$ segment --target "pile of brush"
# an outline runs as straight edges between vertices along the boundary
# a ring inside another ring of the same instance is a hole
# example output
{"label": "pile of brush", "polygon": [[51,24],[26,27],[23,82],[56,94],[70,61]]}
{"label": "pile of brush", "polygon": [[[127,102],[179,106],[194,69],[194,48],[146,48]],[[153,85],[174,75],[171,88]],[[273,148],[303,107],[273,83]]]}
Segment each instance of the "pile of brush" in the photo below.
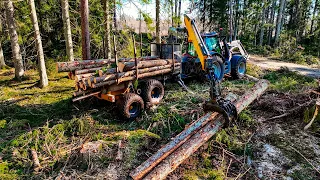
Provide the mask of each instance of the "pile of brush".
{"label": "pile of brush", "polygon": [[118,66],[114,59],[85,60],[81,61],[65,62],[57,62],[57,68],[58,72],[69,72],[68,77],[75,80],[75,88],[74,97],[79,96],[84,96],[89,93],[99,93],[102,87],[112,85],[118,83],[140,79],[156,76],[172,73],[180,73],[180,63],[176,62],[176,60],[169,59],[160,59],[154,56],[148,56],[135,59],[133,58],[123,58],[118,60]]}

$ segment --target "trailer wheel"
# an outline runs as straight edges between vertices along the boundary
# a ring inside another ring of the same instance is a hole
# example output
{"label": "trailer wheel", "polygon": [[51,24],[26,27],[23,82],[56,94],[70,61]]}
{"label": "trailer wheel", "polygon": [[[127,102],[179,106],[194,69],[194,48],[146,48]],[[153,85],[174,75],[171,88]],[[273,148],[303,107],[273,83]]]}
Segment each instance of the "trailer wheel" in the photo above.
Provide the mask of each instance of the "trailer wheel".
{"label": "trailer wheel", "polygon": [[143,99],[148,105],[152,105],[157,104],[161,101],[164,95],[164,88],[163,84],[159,81],[154,79],[151,79],[146,81],[142,90],[142,91],[141,95]]}
{"label": "trailer wheel", "polygon": [[140,115],[144,108],[144,104],[143,100],[139,95],[132,93],[127,93],[123,95],[116,103],[121,116],[126,119],[134,119]]}
{"label": "trailer wheel", "polygon": [[231,69],[231,75],[233,79],[240,79],[245,75],[246,71],[246,63],[244,58],[242,56],[238,61],[235,67]]}

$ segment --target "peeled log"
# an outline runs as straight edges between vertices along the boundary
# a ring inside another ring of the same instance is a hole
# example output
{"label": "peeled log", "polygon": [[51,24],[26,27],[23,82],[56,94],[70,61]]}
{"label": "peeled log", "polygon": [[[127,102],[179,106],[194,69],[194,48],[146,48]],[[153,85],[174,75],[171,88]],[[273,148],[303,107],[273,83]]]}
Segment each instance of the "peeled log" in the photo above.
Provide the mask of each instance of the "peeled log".
{"label": "peeled log", "polygon": [[[81,61],[63,62],[57,62],[56,66],[58,72],[67,72],[85,69],[95,68],[105,66],[116,62],[115,61],[114,59],[98,59],[96,60],[85,60]],[[148,57],[137,58],[140,60],[155,60],[159,58],[155,56],[146,56]],[[120,62],[125,62],[134,61],[134,59],[132,58],[123,58],[118,61]]]}
{"label": "peeled log", "polygon": [[[138,64],[138,69],[149,68],[149,67],[162,66],[170,64],[172,64],[173,60],[155,60],[151,61],[140,61]],[[118,65],[119,71],[121,72],[133,70],[135,69],[135,62],[119,62]]]}
{"label": "peeled log", "polygon": [[[156,70],[168,69],[172,67],[172,65],[167,65],[163,66],[158,66],[149,68],[139,69],[138,72],[140,74],[144,73],[158,71]],[[117,78],[117,74],[110,74],[100,77],[95,77],[94,79],[94,83],[99,83],[105,81],[113,80]],[[133,71],[123,72],[118,74],[118,78],[126,77],[135,75],[136,71],[134,69]],[[176,63],[176,68],[178,68],[180,67],[180,63]]]}
{"label": "peeled log", "polygon": [[[172,152],[168,153],[164,153],[167,151],[163,151],[163,148],[158,151],[155,155],[161,150],[163,155],[159,154],[160,161],[152,156],[154,160],[150,161],[150,157],[146,162],[142,164],[146,168],[138,168],[131,172],[130,174],[133,179],[142,179],[149,171],[150,173],[143,179],[164,179],[167,175],[173,171],[186,159],[191,155],[200,147],[214,135],[220,129],[224,122],[223,116],[217,113],[209,112],[194,123],[193,124],[200,123],[203,126],[200,130],[196,131],[195,124],[190,126],[194,128],[189,128],[184,131],[186,131],[184,136],[187,140],[181,138],[181,133],[165,146],[166,148],[171,143],[171,147],[166,150]],[[257,98],[263,94],[267,88],[269,83],[265,80],[261,80],[256,83],[254,87],[248,91],[236,101],[235,105],[238,113],[239,113]],[[195,132],[195,134],[190,137],[189,135]],[[150,171],[154,166],[155,168],[150,172]],[[202,121],[203,123],[199,122]],[[151,166],[151,168],[148,167]]]}
{"label": "peeled log", "polygon": [[[171,68],[169,69],[165,69],[152,72],[151,72],[140,74],[138,76],[139,79],[142,78],[150,77],[165,74],[167,74],[173,71],[172,70]],[[106,81],[99,83],[95,84],[91,82],[92,84],[92,86],[90,87],[94,88],[103,87],[101,86],[109,85],[113,84],[117,82],[116,80],[109,80],[111,81]],[[118,79],[118,83],[124,82],[127,81],[135,80],[137,78],[134,76],[127,76],[129,77],[125,77]],[[180,70],[176,70],[173,74],[181,72],[180,71]]]}

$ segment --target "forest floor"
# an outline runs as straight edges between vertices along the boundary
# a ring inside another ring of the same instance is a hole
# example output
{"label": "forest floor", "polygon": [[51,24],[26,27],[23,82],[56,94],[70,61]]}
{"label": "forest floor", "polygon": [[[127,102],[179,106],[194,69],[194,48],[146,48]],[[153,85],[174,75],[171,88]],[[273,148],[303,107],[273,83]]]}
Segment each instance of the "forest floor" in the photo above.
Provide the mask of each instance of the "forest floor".
{"label": "forest floor", "polygon": [[[50,74],[49,87],[42,89],[37,88],[38,74],[34,71],[28,71],[24,81],[13,80],[14,74],[13,70],[0,70],[0,179],[41,179],[46,178],[69,179],[127,179],[129,172],[140,164],[176,135],[184,129],[186,125],[203,115],[202,104],[209,96],[207,83],[192,81],[186,82],[187,86],[196,94],[190,94],[184,91],[175,83],[166,83],[166,94],[161,104],[147,111],[135,121],[123,121],[119,120],[113,104],[92,98],[78,103],[71,103],[74,81],[67,79],[67,73]],[[228,178],[247,179],[320,179],[320,115],[308,131],[303,131],[303,126],[309,121],[315,107],[312,103],[304,107],[306,102],[312,102],[315,97],[309,90],[318,87],[315,79],[303,76],[283,68],[275,71],[265,70],[254,65],[248,64],[248,74],[269,80],[271,84],[266,93],[241,113],[238,120],[225,129],[221,131],[210,140],[168,177],[168,179],[224,179]],[[240,95],[255,84],[248,79],[238,80],[227,79],[222,83],[224,95],[229,92]],[[287,112],[298,106],[296,111],[281,118],[272,119]]]}
{"label": "forest floor", "polygon": [[264,57],[256,55],[250,55],[249,62],[254,64],[264,69],[270,69],[277,70],[281,68],[282,67],[287,67],[290,71],[294,71],[300,73],[300,74],[316,78],[320,78],[320,64],[311,66],[309,66],[298,64],[288,62],[280,61],[274,58],[270,57]]}

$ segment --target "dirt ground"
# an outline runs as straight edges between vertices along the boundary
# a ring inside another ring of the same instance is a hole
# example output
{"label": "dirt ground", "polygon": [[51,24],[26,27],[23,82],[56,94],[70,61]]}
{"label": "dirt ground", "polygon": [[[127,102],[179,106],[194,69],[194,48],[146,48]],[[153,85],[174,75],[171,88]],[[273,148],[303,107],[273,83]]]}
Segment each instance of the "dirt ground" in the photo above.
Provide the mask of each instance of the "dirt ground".
{"label": "dirt ground", "polygon": [[281,68],[282,67],[287,67],[289,70],[298,72],[299,73],[303,75],[310,76],[308,77],[320,78],[320,65],[308,66],[303,65],[299,64],[291,63],[287,62],[279,61],[276,60],[271,58],[254,55],[250,55],[249,62],[254,64],[264,69],[270,69],[277,70]]}

